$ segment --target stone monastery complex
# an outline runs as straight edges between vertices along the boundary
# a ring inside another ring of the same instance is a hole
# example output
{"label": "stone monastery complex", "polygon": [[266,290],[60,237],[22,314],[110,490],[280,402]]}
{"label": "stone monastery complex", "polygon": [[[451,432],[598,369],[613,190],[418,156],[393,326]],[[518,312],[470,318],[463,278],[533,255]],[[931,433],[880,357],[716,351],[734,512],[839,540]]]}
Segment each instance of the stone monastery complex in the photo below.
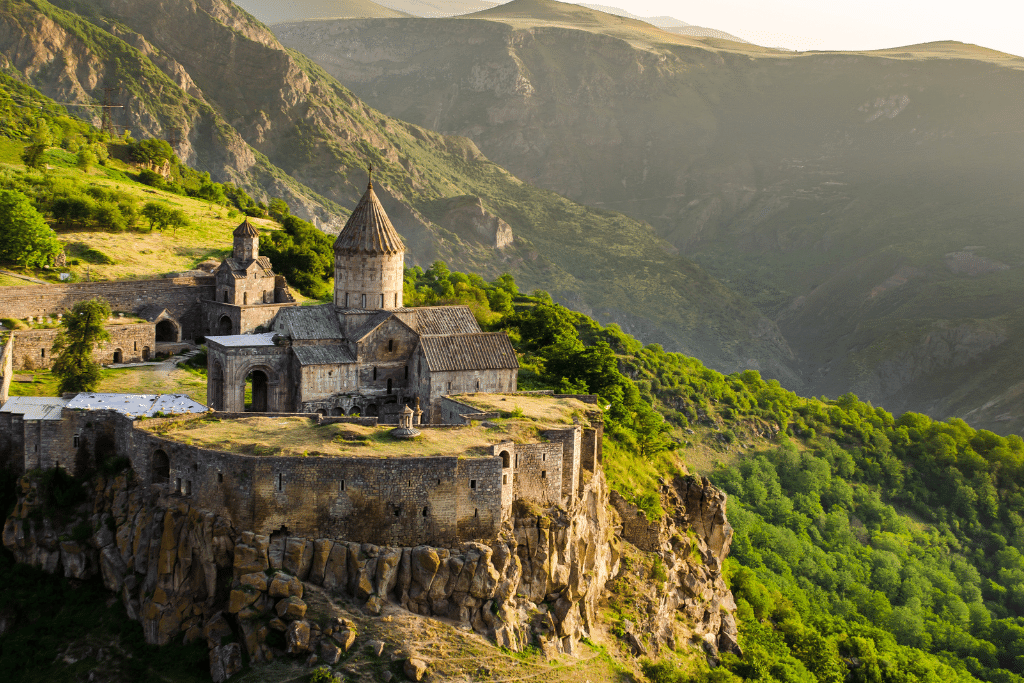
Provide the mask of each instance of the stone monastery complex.
{"label": "stone monastery complex", "polygon": [[[277,534],[343,538],[358,543],[450,546],[466,540],[496,538],[517,500],[571,506],[600,464],[603,424],[595,397],[517,391],[518,359],[505,333],[483,333],[467,307],[401,308],[405,248],[370,185],[335,242],[335,302],[302,308],[288,301],[287,287],[259,253],[259,233],[246,221],[235,230],[233,254],[216,269],[212,294],[192,310],[204,320],[174,319],[165,307],[161,312],[180,340],[182,330],[228,332],[206,336],[208,363],[207,408],[184,397],[89,394],[60,398],[13,397],[0,407],[0,463],[23,472],[60,466],[75,474],[89,472],[111,458],[127,459],[138,483],[160,497],[179,497],[191,506],[228,519],[234,528],[270,536]],[[244,401],[247,377],[252,383],[252,403]]]}

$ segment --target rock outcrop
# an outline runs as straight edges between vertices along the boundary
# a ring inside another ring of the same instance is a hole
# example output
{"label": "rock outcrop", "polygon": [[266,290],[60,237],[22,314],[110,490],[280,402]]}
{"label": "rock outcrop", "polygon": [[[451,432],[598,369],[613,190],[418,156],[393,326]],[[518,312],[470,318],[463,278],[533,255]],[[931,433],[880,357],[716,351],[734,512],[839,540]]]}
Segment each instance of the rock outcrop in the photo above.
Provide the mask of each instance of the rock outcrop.
{"label": "rock outcrop", "polygon": [[147,643],[164,645],[183,632],[185,642],[206,641],[211,651],[211,676],[223,681],[241,667],[241,646],[251,662],[266,662],[275,656],[267,640],[270,628],[283,632],[287,655],[318,653],[324,660],[337,659],[357,642],[353,623],[320,623],[309,615],[303,596],[310,585],[356,600],[369,614],[379,614],[389,602],[417,614],[450,619],[517,651],[535,642],[548,654],[575,652],[579,640],[589,635],[596,620],[597,602],[614,567],[611,545],[607,486],[601,473],[585,485],[577,503],[570,510],[518,508],[492,543],[467,542],[456,548],[386,547],[328,539],[265,536],[231,528],[225,519],[192,507],[181,497],[145,493],[125,476],[95,479],[90,499],[58,526],[41,513],[39,483],[27,477],[22,480],[21,500],[3,528],[4,544],[19,561],[80,580],[99,575],[108,589],[121,596],[130,617],[141,622]]}

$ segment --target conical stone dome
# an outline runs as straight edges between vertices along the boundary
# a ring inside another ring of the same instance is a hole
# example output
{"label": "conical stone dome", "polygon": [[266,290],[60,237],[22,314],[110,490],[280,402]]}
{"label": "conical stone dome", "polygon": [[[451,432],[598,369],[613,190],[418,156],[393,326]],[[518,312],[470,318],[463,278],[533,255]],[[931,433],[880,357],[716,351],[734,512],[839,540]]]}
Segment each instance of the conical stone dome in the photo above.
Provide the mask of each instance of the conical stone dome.
{"label": "conical stone dome", "polygon": [[405,251],[404,244],[390,221],[374,191],[371,182],[335,242],[334,247],[335,253],[359,254],[399,254]]}
{"label": "conical stone dome", "polygon": [[259,237],[259,233],[255,227],[250,222],[247,217],[233,232],[233,237],[244,237],[257,238]]}

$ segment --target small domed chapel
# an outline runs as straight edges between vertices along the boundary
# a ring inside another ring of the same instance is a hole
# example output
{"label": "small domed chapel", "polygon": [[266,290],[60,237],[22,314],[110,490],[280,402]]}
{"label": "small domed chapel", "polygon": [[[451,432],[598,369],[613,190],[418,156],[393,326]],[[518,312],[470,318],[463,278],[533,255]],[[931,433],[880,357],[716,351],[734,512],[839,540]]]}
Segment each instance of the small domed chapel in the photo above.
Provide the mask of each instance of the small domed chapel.
{"label": "small domed chapel", "polygon": [[[333,304],[282,308],[267,326],[271,331],[257,334],[208,336],[208,406],[222,412],[246,412],[246,389],[252,386],[248,411],[262,412],[376,416],[382,422],[396,422],[406,406],[421,406],[423,422],[441,422],[438,400],[445,395],[475,392],[509,392],[517,390],[518,360],[505,333],[483,333],[468,306],[402,307],[405,246],[377,198],[371,182],[334,244],[335,279]],[[258,235],[235,236],[252,242],[252,255],[258,254]]]}

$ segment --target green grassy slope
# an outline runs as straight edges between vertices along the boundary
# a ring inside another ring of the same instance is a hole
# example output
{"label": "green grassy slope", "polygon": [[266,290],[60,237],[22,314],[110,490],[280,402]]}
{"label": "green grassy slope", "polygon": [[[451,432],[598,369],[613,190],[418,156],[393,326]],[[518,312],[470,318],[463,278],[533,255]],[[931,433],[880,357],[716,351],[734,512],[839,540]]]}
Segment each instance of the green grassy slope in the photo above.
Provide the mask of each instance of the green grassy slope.
{"label": "green grassy slope", "polygon": [[[864,53],[788,53],[732,43],[674,36],[648,26],[548,0],[519,0],[466,18],[294,24],[275,28],[284,44],[301,46],[368,102],[391,114],[440,131],[468,135],[488,156],[521,177],[587,205],[616,210],[651,223],[664,239],[753,303],[777,324],[796,354],[808,392],[836,395],[851,389],[898,409],[915,408],[939,416],[968,414],[1003,433],[1024,431],[1024,405],[1009,390],[1024,380],[1024,368],[1010,369],[1017,352],[1012,340],[1021,319],[1020,239],[1016,239],[1023,208],[1018,182],[1024,169],[1024,141],[1017,94],[1024,86],[1024,59],[952,41]],[[982,407],[1002,395],[999,412]],[[1008,368],[996,376],[983,368]]]}

